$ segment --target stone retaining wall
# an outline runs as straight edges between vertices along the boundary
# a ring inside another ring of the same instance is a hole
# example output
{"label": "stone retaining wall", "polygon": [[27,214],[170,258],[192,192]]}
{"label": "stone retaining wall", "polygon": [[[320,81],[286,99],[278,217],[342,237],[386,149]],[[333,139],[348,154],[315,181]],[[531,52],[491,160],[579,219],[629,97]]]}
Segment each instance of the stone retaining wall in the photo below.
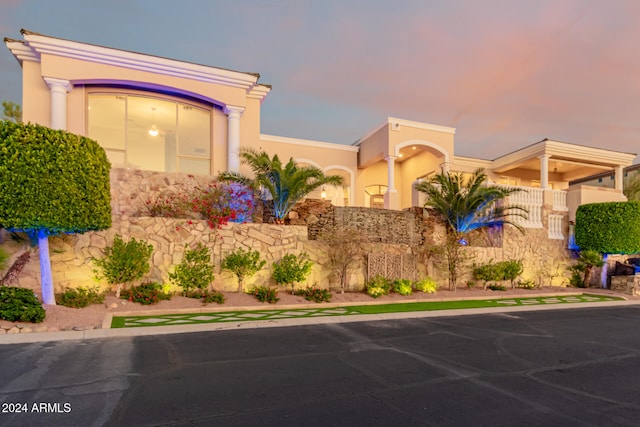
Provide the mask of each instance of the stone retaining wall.
{"label": "stone retaining wall", "polygon": [[[147,279],[166,282],[170,270],[182,260],[185,246],[202,242],[214,251],[213,261],[216,266],[215,288],[222,290],[234,290],[237,286],[235,279],[230,273],[220,271],[220,260],[224,254],[238,247],[259,250],[268,265],[245,285],[255,283],[274,284],[271,278],[271,264],[287,253],[308,252],[315,263],[312,274],[307,283],[326,287],[335,280],[323,265],[326,259],[326,248],[315,238],[321,229],[330,224],[347,225],[357,228],[368,238],[364,253],[402,255],[410,255],[417,260],[418,277],[428,275],[434,278],[443,286],[447,286],[447,269],[435,248],[444,241],[445,227],[428,210],[419,208],[403,211],[347,207],[334,207],[324,201],[310,200],[296,207],[291,223],[301,225],[241,224],[229,224],[216,232],[208,228],[204,221],[194,221],[190,226],[185,220],[133,216],[139,213],[147,200],[165,192],[174,192],[210,183],[211,177],[119,169],[112,169],[111,176],[113,227],[104,231],[50,238],[50,249],[54,281],[57,291],[67,287],[99,285],[93,278],[91,258],[102,256],[104,248],[111,243],[115,234],[120,234],[126,241],[132,237],[149,241],[154,247],[152,267]],[[568,282],[567,267],[570,263],[570,252],[566,250],[567,240],[549,239],[546,228],[528,229],[522,234],[512,227],[506,225],[498,240],[499,244],[477,245],[463,248],[470,258],[467,273],[461,272],[461,285],[471,278],[471,265],[514,259],[522,259],[524,266],[523,280],[531,280],[540,285],[562,285]],[[39,265],[36,253],[19,279],[19,286],[39,289]],[[363,289],[367,268],[364,259],[349,278],[351,289]],[[12,243],[11,251],[16,257],[20,251],[19,244]],[[551,212],[545,209],[544,218]]]}
{"label": "stone retaining wall", "polygon": [[633,296],[640,295],[640,273],[632,276],[611,276],[611,290],[620,291]]}

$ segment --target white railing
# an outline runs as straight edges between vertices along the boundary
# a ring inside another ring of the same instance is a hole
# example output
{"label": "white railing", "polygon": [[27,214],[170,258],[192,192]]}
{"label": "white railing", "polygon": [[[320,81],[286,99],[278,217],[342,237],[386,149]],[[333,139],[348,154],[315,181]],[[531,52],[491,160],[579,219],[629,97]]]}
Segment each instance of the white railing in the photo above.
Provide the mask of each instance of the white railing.
{"label": "white railing", "polygon": [[551,190],[553,195],[553,210],[562,211],[568,211],[567,198],[567,191],[563,190]]}
{"label": "white railing", "polygon": [[548,218],[548,235],[549,239],[564,239],[564,219],[565,215],[550,214]]}
{"label": "white railing", "polygon": [[519,190],[509,195],[508,200],[508,205],[516,205],[526,209],[528,213],[527,218],[523,218],[519,216],[511,216],[510,221],[525,228],[543,228],[542,217],[542,211],[544,191],[539,188],[504,185],[495,185],[499,187],[514,190]]}
{"label": "white railing", "polygon": [[499,185],[498,183],[497,187],[505,188],[512,190],[518,190],[510,195],[509,200],[510,204],[521,205],[538,205],[542,206],[544,198],[544,190],[540,188],[506,185]]}

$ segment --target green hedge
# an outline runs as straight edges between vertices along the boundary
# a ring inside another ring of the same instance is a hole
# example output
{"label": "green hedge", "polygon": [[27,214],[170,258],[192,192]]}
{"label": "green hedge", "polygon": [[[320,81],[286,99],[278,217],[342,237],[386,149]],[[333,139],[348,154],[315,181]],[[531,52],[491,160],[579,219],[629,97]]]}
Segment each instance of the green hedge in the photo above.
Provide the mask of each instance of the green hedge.
{"label": "green hedge", "polygon": [[109,228],[111,223],[109,176],[110,164],[103,149],[92,139],[37,125],[0,121],[0,227],[33,233],[45,229],[48,235],[63,233],[76,233]]}
{"label": "green hedge", "polygon": [[626,202],[614,202],[598,203],[581,205],[576,212],[575,237],[576,243],[581,249],[592,250],[607,254],[622,253],[628,254],[640,253],[640,201],[630,201]]}

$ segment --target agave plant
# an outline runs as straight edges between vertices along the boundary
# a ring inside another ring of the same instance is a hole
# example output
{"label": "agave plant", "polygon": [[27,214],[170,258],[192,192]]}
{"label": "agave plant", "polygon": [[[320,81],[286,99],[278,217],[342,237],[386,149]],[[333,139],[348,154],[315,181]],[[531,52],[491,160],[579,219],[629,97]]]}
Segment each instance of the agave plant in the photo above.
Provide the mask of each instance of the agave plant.
{"label": "agave plant", "polygon": [[218,179],[227,182],[237,182],[247,186],[257,192],[263,200],[269,198],[273,200],[273,212],[276,223],[283,224],[285,219],[295,204],[316,189],[324,185],[341,185],[343,181],[339,175],[325,175],[323,171],[313,166],[300,166],[292,158],[284,165],[276,154],[272,158],[265,152],[246,148],[241,150],[240,155],[241,163],[249,165],[255,177],[251,178],[240,173],[228,171],[219,174]]}

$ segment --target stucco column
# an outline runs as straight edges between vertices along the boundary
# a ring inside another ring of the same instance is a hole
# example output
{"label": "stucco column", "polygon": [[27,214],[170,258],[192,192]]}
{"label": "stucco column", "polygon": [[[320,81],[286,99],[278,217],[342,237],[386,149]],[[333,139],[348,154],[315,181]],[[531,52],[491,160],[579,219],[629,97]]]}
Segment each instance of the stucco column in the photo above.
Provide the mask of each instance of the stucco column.
{"label": "stucco column", "polygon": [[388,177],[387,190],[384,195],[384,207],[387,209],[399,209],[399,199],[397,191],[395,188],[395,164],[396,156],[388,156],[384,158],[387,162],[388,170]]}
{"label": "stucco column", "polygon": [[545,190],[549,187],[548,177],[549,173],[549,160],[551,156],[547,154],[545,154],[538,157],[540,160],[540,176],[541,188]]}
{"label": "stucco column", "polygon": [[618,191],[622,192],[623,190],[624,173],[624,169],[623,166],[616,166],[615,171],[614,181],[615,183],[615,189]]}
{"label": "stucco column", "polygon": [[440,164],[441,170],[443,174],[446,174],[450,172],[450,163],[445,161],[446,162],[444,162]]}
{"label": "stucco column", "polygon": [[71,91],[72,87],[69,81],[65,80],[47,77],[43,77],[50,89],[51,95],[51,120],[50,127],[54,129],[67,130],[67,93]]}
{"label": "stucco column", "polygon": [[228,117],[228,122],[227,137],[228,135],[227,149],[228,159],[227,170],[231,172],[239,172],[240,168],[239,154],[240,148],[240,118],[245,109],[244,107],[228,106],[224,106],[224,112]]}

